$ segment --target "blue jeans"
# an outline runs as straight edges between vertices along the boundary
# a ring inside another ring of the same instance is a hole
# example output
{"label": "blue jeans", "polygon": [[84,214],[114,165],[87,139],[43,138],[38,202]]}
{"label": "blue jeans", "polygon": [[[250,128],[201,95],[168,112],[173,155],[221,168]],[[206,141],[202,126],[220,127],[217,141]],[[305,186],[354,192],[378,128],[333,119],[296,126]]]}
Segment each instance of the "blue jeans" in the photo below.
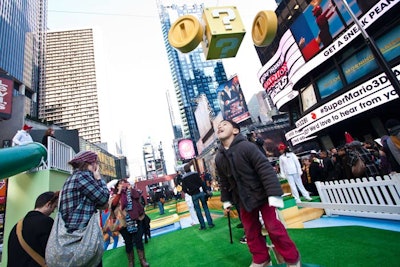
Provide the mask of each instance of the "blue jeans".
{"label": "blue jeans", "polygon": [[192,196],[192,199],[195,211],[196,211],[196,214],[200,223],[201,228],[205,228],[205,223],[201,210],[200,205],[200,201],[204,210],[208,225],[211,226],[213,225],[213,221],[210,214],[207,203],[205,199],[205,193],[203,192],[201,192],[197,194]]}
{"label": "blue jeans", "polygon": [[[107,230],[107,235],[108,233],[109,237],[108,239],[104,241],[104,250],[108,250],[107,249],[111,241],[111,237],[113,240],[113,248],[114,250],[117,246],[118,245],[119,234],[118,232],[113,234],[114,233],[109,230]],[[118,235],[116,235],[117,233]]]}
{"label": "blue jeans", "polygon": [[160,201],[157,202],[159,209],[159,213],[160,215],[164,214],[164,204]]}

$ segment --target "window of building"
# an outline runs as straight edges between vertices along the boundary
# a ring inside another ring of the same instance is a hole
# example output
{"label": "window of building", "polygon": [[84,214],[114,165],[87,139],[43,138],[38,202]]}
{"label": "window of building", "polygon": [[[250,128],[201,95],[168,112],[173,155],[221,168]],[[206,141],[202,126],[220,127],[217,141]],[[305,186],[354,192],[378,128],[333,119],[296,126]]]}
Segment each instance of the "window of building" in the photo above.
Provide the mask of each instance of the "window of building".
{"label": "window of building", "polygon": [[314,87],[311,83],[310,85],[301,90],[301,100],[302,108],[303,112],[304,112],[316,104],[317,102],[316,93],[315,95]]}
{"label": "window of building", "polygon": [[316,81],[316,83],[321,99],[323,99],[329,96],[343,88],[343,83],[340,77],[338,70],[335,69],[328,73],[328,74],[324,75]]}

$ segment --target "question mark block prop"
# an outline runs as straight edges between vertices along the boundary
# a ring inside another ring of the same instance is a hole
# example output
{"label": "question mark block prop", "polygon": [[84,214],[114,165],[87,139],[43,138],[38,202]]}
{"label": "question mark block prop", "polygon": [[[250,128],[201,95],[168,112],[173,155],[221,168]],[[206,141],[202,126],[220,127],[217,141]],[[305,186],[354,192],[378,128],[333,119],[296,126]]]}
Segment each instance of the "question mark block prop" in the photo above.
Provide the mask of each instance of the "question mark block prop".
{"label": "question mark block prop", "polygon": [[203,10],[203,20],[205,24],[205,38],[202,43],[203,50],[207,60],[235,57],[237,53],[246,31],[236,7],[232,6],[225,7],[208,7]]}

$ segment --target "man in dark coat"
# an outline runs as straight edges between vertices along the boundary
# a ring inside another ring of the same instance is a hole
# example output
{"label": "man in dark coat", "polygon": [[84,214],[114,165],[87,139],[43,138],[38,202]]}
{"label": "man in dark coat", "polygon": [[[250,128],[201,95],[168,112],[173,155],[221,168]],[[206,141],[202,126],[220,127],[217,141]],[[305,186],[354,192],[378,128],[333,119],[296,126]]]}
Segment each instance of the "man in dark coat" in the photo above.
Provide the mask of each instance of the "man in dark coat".
{"label": "man in dark coat", "polygon": [[241,218],[247,238],[247,244],[252,255],[253,261],[250,266],[268,266],[271,260],[268,251],[265,240],[261,233],[261,224],[259,220],[259,213],[261,213],[265,226],[270,238],[276,249],[282,256],[289,266],[300,266],[300,255],[295,245],[288,235],[284,226],[278,219],[276,207],[284,207],[282,196],[283,192],[275,171],[267,159],[257,147],[254,143],[248,142],[244,136],[240,134],[240,128],[237,123],[229,120],[223,120],[218,126],[217,135],[221,143],[218,149],[215,161],[221,185],[221,198],[225,211],[229,212],[233,202],[240,205]]}
{"label": "man in dark coat", "polygon": [[[22,236],[26,243],[43,258],[45,257],[45,250],[46,246],[54,220],[49,216],[54,210],[57,207],[59,192],[53,192],[49,191],[38,196],[35,203],[35,209],[28,212],[23,220]],[[10,232],[8,243],[8,267],[41,267],[32,257],[31,258],[21,245],[18,239],[16,231],[16,224]]]}
{"label": "man in dark coat", "polygon": [[197,172],[192,172],[190,169],[190,164],[186,164],[184,167],[185,174],[183,175],[182,184],[182,189],[185,193],[189,194],[192,198],[194,208],[197,216],[200,223],[200,227],[199,230],[203,230],[206,229],[205,222],[201,211],[200,202],[203,208],[207,221],[209,228],[213,228],[215,226],[212,219],[205,197],[206,188],[200,176]]}

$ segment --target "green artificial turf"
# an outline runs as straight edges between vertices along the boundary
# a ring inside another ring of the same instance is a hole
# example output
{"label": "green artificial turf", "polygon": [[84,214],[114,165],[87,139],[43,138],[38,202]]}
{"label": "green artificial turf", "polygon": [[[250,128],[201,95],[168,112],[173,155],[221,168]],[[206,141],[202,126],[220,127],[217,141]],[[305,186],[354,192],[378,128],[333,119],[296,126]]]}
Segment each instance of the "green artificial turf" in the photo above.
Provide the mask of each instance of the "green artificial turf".
{"label": "green artificial turf", "polygon": [[[395,232],[364,227],[351,226],[336,227],[305,229],[288,229],[289,234],[297,246],[301,254],[302,262],[325,267],[377,267],[400,266],[400,248],[399,244],[400,232]],[[227,217],[214,219],[215,228],[199,231],[197,226],[191,227],[154,237],[145,246],[146,259],[152,267],[198,267],[202,266],[213,267],[248,267],[251,262],[251,256],[246,245],[238,243],[243,234],[243,229],[235,228],[239,222],[237,218],[232,219],[233,244],[230,243]],[[109,250],[104,253],[103,262],[103,267],[123,267],[128,265],[124,246],[113,250]],[[135,252],[136,266],[140,266]]]}

